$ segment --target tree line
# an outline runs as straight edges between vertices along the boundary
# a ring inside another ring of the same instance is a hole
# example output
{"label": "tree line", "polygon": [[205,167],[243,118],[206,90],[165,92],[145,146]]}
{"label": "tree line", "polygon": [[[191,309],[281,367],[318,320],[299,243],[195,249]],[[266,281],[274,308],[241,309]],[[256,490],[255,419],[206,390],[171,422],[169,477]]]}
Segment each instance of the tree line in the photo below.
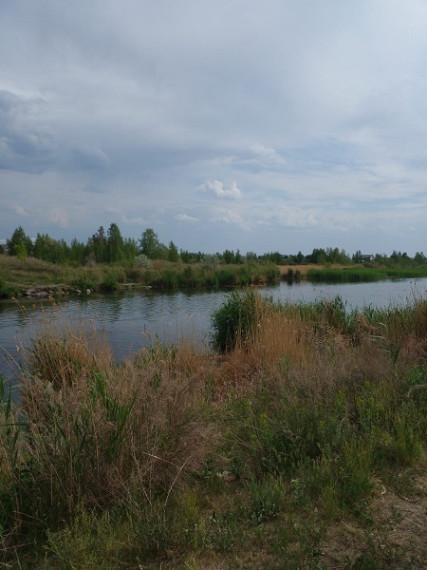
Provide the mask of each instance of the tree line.
{"label": "tree line", "polygon": [[46,261],[59,264],[68,263],[87,265],[98,263],[137,263],[142,266],[147,265],[150,260],[163,260],[187,263],[202,262],[206,265],[214,266],[220,263],[227,264],[240,264],[253,262],[272,263],[279,265],[322,264],[348,264],[355,263],[404,266],[427,266],[427,257],[421,252],[417,252],[412,259],[406,252],[395,251],[389,256],[382,254],[363,255],[359,250],[351,256],[346,252],[337,248],[314,248],[311,254],[305,255],[300,251],[296,254],[284,254],[277,251],[259,255],[253,252],[243,254],[239,251],[226,249],[222,253],[206,254],[200,251],[192,252],[178,248],[172,240],[168,245],[162,244],[153,228],[145,229],[139,240],[123,237],[117,223],[111,223],[107,231],[102,226],[84,243],[74,238],[69,245],[64,239],[56,240],[47,234],[38,233],[34,240],[27,235],[22,226],[17,227],[6,243],[6,247],[0,246],[0,253],[17,256],[22,259],[31,256]]}

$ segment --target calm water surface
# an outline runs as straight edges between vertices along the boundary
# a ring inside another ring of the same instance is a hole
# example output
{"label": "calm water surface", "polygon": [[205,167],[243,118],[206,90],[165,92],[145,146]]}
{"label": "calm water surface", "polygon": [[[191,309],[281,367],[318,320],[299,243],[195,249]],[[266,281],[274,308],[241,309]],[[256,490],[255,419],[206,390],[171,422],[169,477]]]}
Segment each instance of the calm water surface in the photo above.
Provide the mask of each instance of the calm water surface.
{"label": "calm water surface", "polygon": [[[208,348],[211,334],[211,317],[215,310],[220,307],[229,293],[225,291],[157,293],[147,291],[100,297],[92,296],[62,301],[51,315],[48,306],[26,304],[23,309],[10,302],[0,303],[0,373],[5,378],[16,377],[20,346],[28,343],[47,319],[56,322],[58,328],[71,324],[94,327],[106,333],[117,360],[121,360],[143,348],[157,339],[163,342],[176,342],[181,339],[186,339],[203,348]],[[399,280],[354,284],[314,284],[305,282],[291,285],[282,282],[279,286],[260,289],[261,294],[283,302],[309,302],[321,299],[332,299],[339,294],[348,308],[402,306],[426,294],[427,278],[410,280]]]}

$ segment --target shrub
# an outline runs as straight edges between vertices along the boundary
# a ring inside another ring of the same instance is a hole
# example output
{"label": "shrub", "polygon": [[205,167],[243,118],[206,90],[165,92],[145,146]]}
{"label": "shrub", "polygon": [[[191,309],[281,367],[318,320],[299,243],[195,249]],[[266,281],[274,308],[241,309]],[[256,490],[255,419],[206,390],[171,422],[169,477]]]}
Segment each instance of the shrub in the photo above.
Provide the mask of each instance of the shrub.
{"label": "shrub", "polygon": [[224,287],[235,286],[237,283],[237,279],[236,272],[232,269],[226,268],[228,269],[223,269],[218,272],[217,273],[217,277],[218,283],[220,287]]}
{"label": "shrub", "polygon": [[219,259],[217,255],[215,255],[205,254],[202,258],[202,265],[203,269],[212,270],[217,268],[219,264]]}
{"label": "shrub", "polygon": [[108,272],[105,277],[105,279],[101,282],[100,287],[101,291],[106,292],[113,292],[117,290],[119,285],[117,277],[113,272]]}
{"label": "shrub", "polygon": [[135,259],[135,263],[136,267],[148,269],[151,268],[152,264],[148,257],[144,254],[139,254]]}
{"label": "shrub", "polygon": [[14,287],[9,285],[5,283],[3,279],[0,278],[0,299],[7,299],[18,295],[19,291],[17,287]]}
{"label": "shrub", "polygon": [[245,343],[255,332],[257,323],[258,309],[261,304],[260,297],[256,295],[253,291],[245,291],[234,291],[223,305],[214,313],[213,318],[214,338],[213,342],[214,346],[222,352],[224,352],[234,349],[239,342]]}

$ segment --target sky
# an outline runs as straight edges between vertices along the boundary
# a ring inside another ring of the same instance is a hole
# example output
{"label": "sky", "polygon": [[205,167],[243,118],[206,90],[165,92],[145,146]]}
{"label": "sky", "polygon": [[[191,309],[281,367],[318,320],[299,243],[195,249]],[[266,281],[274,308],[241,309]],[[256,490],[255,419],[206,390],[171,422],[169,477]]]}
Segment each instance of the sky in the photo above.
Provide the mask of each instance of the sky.
{"label": "sky", "polygon": [[0,239],[10,238],[15,228],[21,225],[30,237],[45,233],[56,239],[85,241],[101,227],[117,223],[124,237],[140,238],[145,229],[153,228],[162,243],[174,242],[179,249],[212,253],[228,249],[253,252],[310,253],[315,248],[337,247],[351,253],[427,252],[427,1],[421,0],[93,0],[0,0]]}

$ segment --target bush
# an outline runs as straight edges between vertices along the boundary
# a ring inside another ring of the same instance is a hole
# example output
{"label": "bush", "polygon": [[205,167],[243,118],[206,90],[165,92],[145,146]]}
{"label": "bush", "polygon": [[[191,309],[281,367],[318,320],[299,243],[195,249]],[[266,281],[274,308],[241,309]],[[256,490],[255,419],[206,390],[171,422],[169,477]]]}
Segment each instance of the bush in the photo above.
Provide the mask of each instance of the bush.
{"label": "bush", "polygon": [[243,343],[253,335],[256,329],[258,310],[260,303],[260,298],[252,291],[234,291],[223,305],[213,314],[214,339],[213,343],[216,348],[222,352],[224,352],[234,349],[239,342]]}
{"label": "bush", "polygon": [[119,284],[116,276],[112,273],[108,273],[105,278],[103,282],[100,285],[100,290],[103,292],[113,292],[117,290]]}
{"label": "bush", "polygon": [[0,299],[7,299],[18,295],[19,293],[18,289],[15,287],[10,286],[5,283],[3,279],[0,278]]}
{"label": "bush", "polygon": [[144,254],[139,254],[135,259],[135,263],[136,267],[141,268],[145,268],[147,269],[151,268],[152,264],[148,257]]}
{"label": "bush", "polygon": [[203,269],[212,270],[217,268],[219,264],[219,259],[217,255],[215,255],[205,254],[202,259],[202,265]]}
{"label": "bush", "polygon": [[232,269],[226,268],[228,269],[224,269],[220,270],[217,274],[217,277],[218,283],[220,287],[234,286],[237,284],[236,273]]}

